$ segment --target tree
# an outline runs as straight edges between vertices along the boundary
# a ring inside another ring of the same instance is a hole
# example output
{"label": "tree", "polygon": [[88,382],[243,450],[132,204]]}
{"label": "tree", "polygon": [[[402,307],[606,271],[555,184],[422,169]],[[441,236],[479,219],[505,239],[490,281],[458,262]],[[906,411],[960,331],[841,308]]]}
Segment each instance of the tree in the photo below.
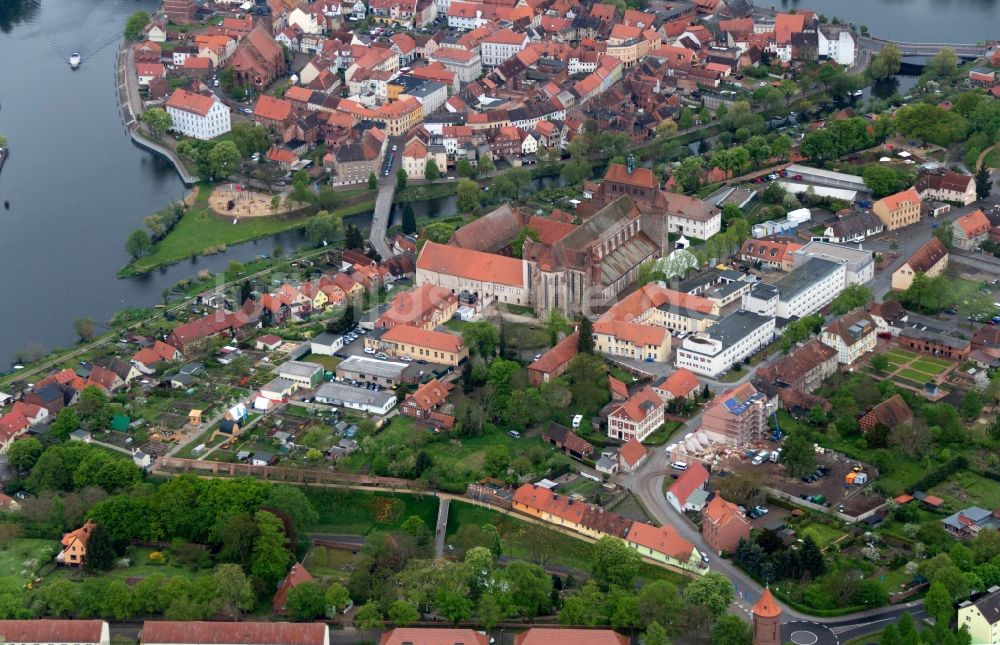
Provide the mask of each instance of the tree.
{"label": "tree", "polygon": [[420,614],[417,609],[412,604],[402,600],[396,600],[390,606],[388,612],[388,618],[396,627],[404,627],[417,622],[420,618]]}
{"label": "tree", "polygon": [[717,572],[709,572],[702,577],[690,583],[684,591],[684,598],[687,604],[704,607],[711,615],[720,616],[725,614],[734,597],[733,587],[726,577]]}
{"label": "tree", "polygon": [[150,18],[147,12],[139,11],[130,15],[126,22],[123,32],[125,39],[131,41],[137,41],[142,38],[145,27],[149,24]]}
{"label": "tree", "polygon": [[753,639],[753,630],[750,623],[732,615],[722,615],[716,621],[711,633],[709,641],[710,645],[752,645]]}
{"label": "tree", "polygon": [[579,158],[574,158],[564,164],[560,173],[561,176],[567,184],[577,184],[585,180],[590,176],[592,168],[588,160],[584,156]]}
{"label": "tree", "polygon": [[[552,578],[539,565],[520,560],[514,560],[504,568],[502,573],[509,587],[509,594],[511,602],[518,612],[528,617],[549,613],[551,606],[550,597],[552,590]],[[538,532],[529,532],[525,537],[538,535]],[[552,533],[549,529],[548,534]]]}
{"label": "tree", "polygon": [[364,238],[359,228],[353,224],[349,224],[345,230],[345,249],[362,249],[364,245]]}
{"label": "tree", "polygon": [[643,636],[642,641],[645,645],[670,645],[671,642],[667,632],[659,623],[654,622],[649,624]]}
{"label": "tree", "polygon": [[339,582],[333,582],[327,589],[324,596],[326,607],[326,614],[328,618],[335,618],[338,612],[347,607],[351,600],[347,588]]}
{"label": "tree", "polygon": [[213,177],[222,179],[228,177],[233,174],[239,166],[241,159],[239,150],[232,141],[219,141],[209,152],[208,159]]}
{"label": "tree", "polygon": [[87,552],[84,561],[84,570],[89,573],[95,573],[108,571],[114,567],[116,555],[112,540],[102,523],[97,523],[91,530],[87,543]]}
{"label": "tree", "polygon": [[162,108],[150,108],[141,114],[141,121],[146,124],[151,133],[157,137],[163,134],[173,126],[173,121],[172,117],[167,111]]}
{"label": "tree", "polygon": [[258,511],[253,515],[257,525],[258,533],[253,545],[253,552],[251,558],[251,574],[260,580],[266,589],[273,589],[278,582],[287,573],[292,554],[286,549],[286,539],[284,524],[278,517],[267,511]]}
{"label": "tree", "polygon": [[642,564],[637,552],[629,547],[621,540],[610,537],[603,537],[595,543],[591,556],[593,576],[605,588],[615,585],[624,588],[630,588],[634,577],[638,574]]}
{"label": "tree", "polygon": [[338,237],[342,229],[342,221],[341,216],[324,210],[309,218],[305,227],[305,234],[307,239],[314,244],[322,244],[332,241]]}
{"label": "tree", "polygon": [[143,229],[135,229],[128,236],[125,243],[125,248],[133,260],[135,260],[149,253],[152,248],[152,242],[148,233]]}
{"label": "tree", "polygon": [[746,145],[749,156],[755,168],[759,168],[761,164],[771,158],[772,154],[771,148],[763,136],[758,135],[750,138]]}
{"label": "tree", "polygon": [[416,220],[412,206],[408,203],[403,203],[402,210],[401,229],[404,234],[411,234],[416,233],[417,229]]}
{"label": "tree", "polygon": [[375,173],[371,172],[368,178],[368,190],[377,190],[377,177]]}
{"label": "tree", "polygon": [[371,602],[362,606],[354,616],[353,623],[356,628],[365,632],[371,631],[380,627],[383,622],[383,617],[376,604]]}
{"label": "tree", "polygon": [[455,625],[471,616],[472,610],[472,605],[470,600],[466,597],[453,590],[440,589],[436,595],[434,601],[434,606],[437,611]]}
{"label": "tree", "polygon": [[30,471],[43,453],[44,448],[40,441],[33,437],[24,437],[13,442],[8,450],[8,460],[11,465],[19,471]]}
{"label": "tree", "polygon": [[402,190],[406,188],[407,184],[408,174],[405,169],[401,168],[396,172],[397,184],[397,189]]}
{"label": "tree", "polygon": [[525,226],[520,229],[517,236],[512,243],[514,257],[519,259],[523,257],[523,249],[525,241],[529,239],[536,241],[539,239],[539,234],[535,229]]}
{"label": "tree", "polygon": [[595,581],[588,581],[579,591],[567,598],[559,614],[559,623],[567,625],[595,626],[602,620],[603,608],[605,604],[605,596]]}
{"label": "tree", "polygon": [[312,581],[306,581],[295,586],[287,593],[286,606],[288,613],[293,619],[302,621],[311,620],[324,615],[327,607],[324,594],[324,590],[318,582]]}
{"label": "tree", "polygon": [[896,74],[901,67],[902,59],[902,55],[900,50],[896,44],[888,42],[870,62],[867,69],[868,73],[873,80],[880,80]]}
{"label": "tree", "polygon": [[459,180],[457,188],[457,206],[460,211],[465,212],[472,212],[479,206],[481,193],[478,183],[468,178],[464,178]]}
{"label": "tree", "polygon": [[221,564],[216,569],[212,577],[217,590],[216,600],[217,604],[217,610],[229,616],[234,620],[239,620],[241,611],[247,611],[252,610],[255,604],[255,597],[249,580],[238,564]]}
{"label": "tree", "polygon": [[870,359],[869,364],[872,368],[878,372],[883,373],[889,366],[890,362],[888,358],[885,354],[877,353]]}
{"label": "tree", "polygon": [[589,318],[582,315],[579,321],[578,352],[584,354],[593,354],[595,348],[593,336],[593,325]]}
{"label": "tree", "polygon": [[479,355],[485,357],[491,357],[495,355],[497,346],[499,342],[499,333],[496,326],[491,321],[478,321],[465,326],[462,331],[462,336],[466,345],[470,350]]}
{"label": "tree", "polygon": [[837,315],[842,315],[852,310],[860,307],[864,307],[873,300],[874,295],[871,289],[862,285],[849,285],[838,294],[831,304],[831,312]]}
{"label": "tree", "polygon": [[953,601],[952,596],[947,587],[941,581],[936,581],[931,583],[930,587],[924,599],[924,607],[928,614],[932,616],[938,621],[946,625],[949,624],[954,612]]}
{"label": "tree", "polygon": [[992,189],[992,183],[990,170],[985,164],[981,164],[977,169],[975,176],[976,190],[977,199],[981,201],[988,198]]}
{"label": "tree", "polygon": [[943,47],[925,63],[923,77],[926,79],[950,79],[955,77],[957,73],[958,60],[956,52],[953,48],[947,47]]}
{"label": "tree", "polygon": [[637,611],[640,625],[650,626],[654,623],[671,630],[677,625],[683,610],[683,605],[677,588],[673,583],[662,580],[657,580],[643,586],[638,595]]}
{"label": "tree", "polygon": [[477,165],[477,175],[484,176],[490,174],[495,170],[495,164],[491,156],[485,155],[478,160]]}
{"label": "tree", "polygon": [[779,460],[788,469],[790,476],[799,477],[814,470],[816,466],[815,451],[813,445],[803,433],[793,432],[784,440]]}
{"label": "tree", "polygon": [[76,408],[76,412],[79,417],[81,426],[90,431],[107,428],[111,421],[112,413],[108,396],[98,387],[92,385],[84,387],[81,392]]}
{"label": "tree", "polygon": [[945,247],[949,249],[952,247],[954,240],[954,230],[951,222],[942,222],[939,226],[932,231],[933,236],[940,240]]}
{"label": "tree", "polygon": [[425,165],[424,178],[429,181],[435,181],[442,175],[434,159],[428,159]]}
{"label": "tree", "polygon": [[76,411],[73,408],[65,407],[59,411],[50,427],[50,432],[52,436],[58,439],[63,440],[67,439],[70,433],[80,428],[81,423]]}
{"label": "tree", "polygon": [[965,393],[962,399],[960,411],[963,418],[967,420],[976,420],[982,412],[984,403],[983,398],[979,391],[972,389]]}
{"label": "tree", "polygon": [[243,158],[248,158],[254,153],[265,153],[269,147],[269,142],[267,130],[261,126],[256,126],[246,123],[239,123],[232,126],[231,132],[231,136],[240,153]]}
{"label": "tree", "polygon": [[74,329],[78,337],[81,342],[87,342],[94,339],[96,332],[96,322],[90,318],[81,318],[74,321]]}
{"label": "tree", "polygon": [[870,189],[875,197],[878,198],[898,192],[901,182],[898,174],[891,167],[880,164],[869,164],[863,171],[862,177],[866,186]]}
{"label": "tree", "polygon": [[682,161],[673,174],[674,180],[683,192],[691,192],[697,189],[700,185],[703,172],[703,160],[699,157],[688,157]]}

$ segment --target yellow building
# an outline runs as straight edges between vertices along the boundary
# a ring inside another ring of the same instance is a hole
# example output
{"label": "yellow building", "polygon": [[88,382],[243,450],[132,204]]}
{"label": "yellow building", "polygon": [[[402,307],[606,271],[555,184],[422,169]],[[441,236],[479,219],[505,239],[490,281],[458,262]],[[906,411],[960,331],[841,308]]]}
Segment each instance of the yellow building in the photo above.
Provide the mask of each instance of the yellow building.
{"label": "yellow building", "polygon": [[910,287],[917,273],[922,273],[929,277],[934,277],[942,273],[948,265],[949,255],[947,249],[939,239],[933,237],[923,245],[905,262],[892,274],[891,286],[893,290],[904,291]]}
{"label": "yellow building", "polygon": [[912,187],[908,190],[885,197],[875,202],[872,209],[873,213],[880,219],[887,229],[891,231],[907,226],[918,223],[921,217],[921,199],[915,188]]}
{"label": "yellow building", "polygon": [[384,330],[376,329],[365,338],[365,346],[378,352],[383,352],[391,357],[404,358],[438,364],[455,366],[468,359],[469,353],[468,348],[464,346],[462,338],[456,335],[442,332],[432,331],[406,325],[397,325]]}
{"label": "yellow building", "polygon": [[957,622],[958,628],[966,627],[971,637],[971,642],[975,645],[982,645],[1000,643],[1000,591],[993,587],[991,593],[974,602],[965,601],[959,606]]}

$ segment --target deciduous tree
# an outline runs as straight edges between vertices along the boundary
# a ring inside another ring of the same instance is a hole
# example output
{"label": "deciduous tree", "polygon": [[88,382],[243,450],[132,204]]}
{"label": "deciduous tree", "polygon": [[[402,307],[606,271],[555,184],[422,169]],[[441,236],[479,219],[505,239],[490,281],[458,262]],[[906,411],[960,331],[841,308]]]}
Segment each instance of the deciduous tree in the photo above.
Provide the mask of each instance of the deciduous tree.
{"label": "deciduous tree", "polygon": [[212,575],[217,591],[218,610],[235,620],[239,620],[241,612],[252,610],[256,602],[250,582],[239,565],[235,564],[220,564]]}
{"label": "deciduous tree", "polygon": [[621,540],[610,537],[603,537],[594,544],[591,557],[593,577],[605,588],[614,585],[624,588],[630,588],[634,577],[638,574],[641,564],[641,560],[636,551],[630,548]]}

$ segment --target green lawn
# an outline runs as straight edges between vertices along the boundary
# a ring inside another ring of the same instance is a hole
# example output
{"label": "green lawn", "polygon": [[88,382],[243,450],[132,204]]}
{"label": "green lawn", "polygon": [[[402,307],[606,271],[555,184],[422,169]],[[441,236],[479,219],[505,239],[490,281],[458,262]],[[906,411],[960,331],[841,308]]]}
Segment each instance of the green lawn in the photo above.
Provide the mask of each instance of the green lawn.
{"label": "green lawn", "polygon": [[899,371],[898,375],[904,378],[912,380],[919,383],[923,383],[933,379],[934,374],[930,374],[914,370],[915,369],[906,368]]}
{"label": "green lawn", "polygon": [[[206,251],[265,237],[301,227],[305,224],[307,218],[300,216],[247,218],[234,225],[229,218],[216,215],[208,207],[208,198],[211,188],[203,185],[198,198],[194,205],[163,240],[156,244],[152,252],[127,266],[120,273],[122,277],[145,273],[157,267],[171,264],[206,252]],[[334,212],[344,217],[374,209],[374,197],[370,199],[338,208]]]}
{"label": "green lawn", "polygon": [[945,371],[950,366],[949,362],[928,358],[915,361],[909,366],[916,370],[936,375]]}
{"label": "green lawn", "polygon": [[949,480],[931,489],[931,493],[944,499],[952,510],[957,510],[971,505],[975,505],[985,508],[991,509],[1000,507],[1000,483],[980,476],[968,471],[962,471],[951,476]]}
{"label": "green lawn", "polygon": [[643,442],[646,446],[658,446],[665,445],[670,438],[683,424],[677,421],[668,421],[658,429],[647,437]]}
{"label": "green lawn", "polygon": [[313,576],[329,579],[336,579],[344,584],[349,578],[349,570],[345,568],[353,562],[355,556],[347,551],[314,545],[308,552],[302,563]]}
{"label": "green lawn", "polygon": [[807,535],[811,535],[815,541],[820,547],[824,547],[846,534],[844,532],[828,525],[817,523],[812,523],[797,531],[798,535],[803,538]]}
{"label": "green lawn", "polygon": [[319,513],[319,523],[310,529],[314,533],[350,534],[365,535],[371,532],[397,529],[409,516],[418,515],[430,527],[435,526],[439,500],[432,496],[366,492],[334,489],[305,488],[305,493]]}
{"label": "green lawn", "polygon": [[895,358],[900,360],[900,362],[906,362],[918,357],[918,354],[896,347],[884,352],[892,360]]}
{"label": "green lawn", "polygon": [[341,359],[333,356],[320,355],[314,354],[310,354],[300,360],[316,363],[322,365],[326,371],[334,371],[337,366],[342,362]]}
{"label": "green lawn", "polygon": [[32,560],[42,561],[50,556],[54,556],[57,550],[58,542],[54,540],[23,538],[17,538],[0,548],[0,579],[11,577],[23,581],[31,571],[30,567],[26,567],[26,563]]}

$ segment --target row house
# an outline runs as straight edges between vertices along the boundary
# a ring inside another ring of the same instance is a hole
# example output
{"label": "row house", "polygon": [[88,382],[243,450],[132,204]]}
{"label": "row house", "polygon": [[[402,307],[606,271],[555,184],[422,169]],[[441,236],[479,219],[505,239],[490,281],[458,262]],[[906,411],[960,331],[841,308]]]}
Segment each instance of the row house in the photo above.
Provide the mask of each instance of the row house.
{"label": "row house", "polygon": [[974,176],[948,171],[941,173],[925,174],[921,176],[915,187],[921,199],[928,201],[939,201],[958,204],[967,206],[971,204],[977,200],[975,181]]}

